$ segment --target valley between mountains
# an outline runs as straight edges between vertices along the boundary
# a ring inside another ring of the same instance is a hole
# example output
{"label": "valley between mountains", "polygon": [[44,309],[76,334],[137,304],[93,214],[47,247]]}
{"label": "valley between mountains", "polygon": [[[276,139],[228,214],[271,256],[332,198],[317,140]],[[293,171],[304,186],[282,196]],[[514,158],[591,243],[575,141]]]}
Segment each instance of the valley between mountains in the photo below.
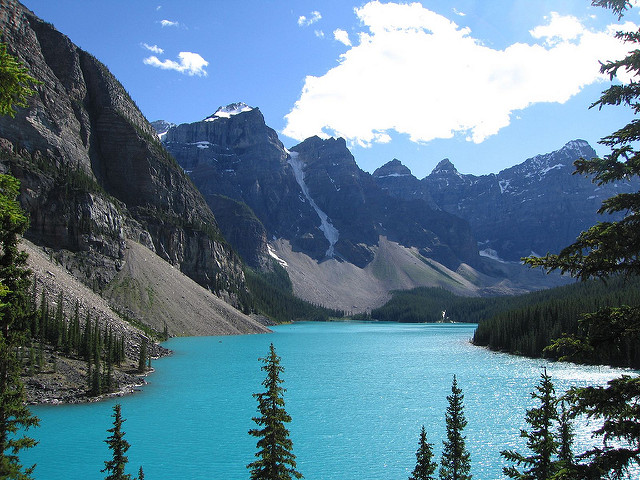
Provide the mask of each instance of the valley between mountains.
{"label": "valley between mountains", "polygon": [[[27,108],[19,109],[15,117],[0,116],[0,171],[17,177],[21,183],[19,202],[31,219],[24,241],[36,277],[34,295],[59,306],[61,300],[67,313],[78,307],[81,315],[91,314],[101,329],[123,336],[129,360],[140,354],[142,337],[150,342],[167,335],[216,335],[266,332],[272,319],[267,318],[252,277],[292,295],[288,302],[304,301],[345,314],[368,312],[389,300],[392,291],[437,286],[465,296],[510,295],[565,284],[569,280],[523,267],[518,260],[525,255],[556,252],[600,218],[594,213],[602,200],[618,193],[637,190],[637,185],[622,183],[598,187],[585,177],[572,175],[574,160],[596,156],[588,142],[570,139],[556,151],[525,160],[508,151],[515,166],[495,174],[479,176],[461,174],[448,159],[442,160],[429,176],[419,180],[396,158],[371,173],[361,170],[344,139],[312,137],[286,148],[257,107],[239,103],[216,108],[208,118],[177,126],[165,121],[148,122],[122,85],[101,62],[15,0],[6,1],[0,13],[0,32],[8,48],[40,83]],[[88,373],[82,361],[67,378],[60,371],[36,382],[55,393],[48,397],[33,395],[33,401],[67,401],[85,394],[71,378]],[[121,368],[123,375],[136,369],[131,362]],[[151,356],[163,355],[161,347],[153,346]],[[300,319],[292,313],[287,320]]]}

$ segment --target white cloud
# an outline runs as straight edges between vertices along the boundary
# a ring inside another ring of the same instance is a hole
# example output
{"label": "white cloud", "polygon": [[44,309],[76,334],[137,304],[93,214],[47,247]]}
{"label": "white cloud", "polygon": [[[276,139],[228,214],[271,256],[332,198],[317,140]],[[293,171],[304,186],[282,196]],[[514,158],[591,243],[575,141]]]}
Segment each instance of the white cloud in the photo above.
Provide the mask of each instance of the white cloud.
{"label": "white cloud", "polygon": [[366,29],[359,34],[359,43],[340,56],[340,63],[322,76],[307,76],[299,99],[286,117],[285,135],[300,140],[313,135],[338,135],[363,146],[378,142],[388,142],[392,131],[407,134],[414,142],[427,142],[434,139],[464,135],[468,140],[479,143],[508,125],[515,112],[541,102],[564,103],[587,85],[605,79],[599,72],[599,60],[621,58],[629,49],[612,36],[618,25],[602,32],[590,31],[574,18],[553,14],[545,25],[532,30],[532,44],[517,43],[500,50],[490,48],[473,38],[470,31],[416,3],[400,4],[372,1],[354,11]]}
{"label": "white cloud", "polygon": [[347,46],[352,46],[352,44],[347,31],[341,29],[337,29],[333,31],[334,39],[342,43]]}
{"label": "white cloud", "polygon": [[319,11],[312,11],[310,17],[304,16],[300,16],[298,19],[298,25],[302,27],[305,27],[313,24],[319,21],[322,17]]}
{"label": "white cloud", "polygon": [[154,53],[159,54],[163,54],[164,52],[164,50],[156,45],[148,45],[147,43],[143,43],[142,46],[146,49]]}
{"label": "white cloud", "polygon": [[464,12],[460,11],[455,8],[453,8],[453,13],[461,17],[465,17],[467,15]]}
{"label": "white cloud", "polygon": [[197,53],[187,52],[180,52],[178,56],[179,61],[178,62],[171,60],[160,60],[155,56],[151,56],[143,60],[143,63],[159,68],[169,70],[173,70],[191,76],[207,76],[207,73],[205,69],[208,65],[207,61]]}
{"label": "white cloud", "polygon": [[316,37],[321,38],[321,39],[325,37],[324,31],[320,30],[314,30],[314,33]]}
{"label": "white cloud", "polygon": [[585,29],[579,20],[573,16],[562,16],[555,12],[552,12],[549,24],[536,27],[529,32],[533,38],[540,39],[546,39],[546,43],[551,45],[560,42],[578,39],[584,33]]}
{"label": "white cloud", "polygon": [[166,20],[168,19],[164,19],[160,22],[162,27],[175,27],[179,26],[179,23],[174,21]]}

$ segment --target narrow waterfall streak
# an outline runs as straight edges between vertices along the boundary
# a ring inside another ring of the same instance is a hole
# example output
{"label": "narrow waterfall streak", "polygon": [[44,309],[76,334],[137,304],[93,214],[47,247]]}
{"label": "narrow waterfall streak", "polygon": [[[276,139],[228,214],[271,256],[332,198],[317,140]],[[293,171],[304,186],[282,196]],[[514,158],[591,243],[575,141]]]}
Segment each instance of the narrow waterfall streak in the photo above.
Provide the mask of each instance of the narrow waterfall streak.
{"label": "narrow waterfall streak", "polygon": [[321,210],[312,198],[304,179],[304,164],[298,157],[298,152],[289,152],[290,158],[288,162],[292,167],[297,182],[302,190],[303,194],[315,211],[320,219],[320,229],[329,243],[329,247],[325,253],[326,257],[333,258],[334,254],[334,246],[337,242],[339,237],[339,232],[332,224],[327,214]]}

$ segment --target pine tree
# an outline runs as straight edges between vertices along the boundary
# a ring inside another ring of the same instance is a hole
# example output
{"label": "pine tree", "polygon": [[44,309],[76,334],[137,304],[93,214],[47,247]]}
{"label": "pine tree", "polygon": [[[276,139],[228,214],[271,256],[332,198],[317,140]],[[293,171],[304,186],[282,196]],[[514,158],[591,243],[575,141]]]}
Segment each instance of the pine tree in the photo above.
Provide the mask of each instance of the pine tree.
{"label": "pine tree", "polygon": [[143,338],[140,343],[140,347],[138,363],[138,373],[144,373],[147,369],[147,340]]}
{"label": "pine tree", "polygon": [[125,433],[122,429],[122,425],[125,421],[122,417],[120,403],[113,406],[114,414],[111,416],[114,417],[113,428],[106,430],[111,434],[105,441],[112,452],[112,459],[104,462],[106,467],[100,472],[108,474],[105,480],[131,480],[131,475],[125,473],[125,468],[129,458],[125,455],[130,445],[124,438]]}
{"label": "pine tree", "polygon": [[41,83],[29,75],[27,68],[15,57],[8,53],[6,44],[0,42],[0,115],[7,115],[14,117],[16,112],[15,107],[27,107],[27,98],[35,93],[32,87]]}
{"label": "pine tree", "polygon": [[[37,442],[24,434],[25,430],[38,425],[38,419],[33,416],[25,404],[26,397],[20,376],[21,370],[21,361],[16,352],[26,344],[26,338],[31,328],[29,292],[30,283],[29,278],[30,273],[26,266],[26,254],[18,250],[18,238],[26,229],[29,222],[16,201],[19,190],[19,180],[7,175],[0,175],[0,414],[0,478],[29,479],[34,467],[23,469],[19,459],[19,452],[23,449],[33,447]],[[4,81],[0,75],[0,88]],[[0,47],[0,55],[5,50]]]}
{"label": "pine tree", "polygon": [[448,404],[445,416],[447,436],[447,440],[443,442],[443,448],[439,476],[440,480],[471,480],[472,477],[470,473],[471,468],[470,455],[466,448],[465,442],[466,438],[462,433],[467,424],[464,414],[464,407],[463,403],[464,397],[460,388],[458,388],[456,376],[454,374],[452,384],[452,394],[447,396]]}
{"label": "pine tree", "polygon": [[522,472],[514,465],[503,468],[503,472],[507,477],[522,480],[549,480],[557,470],[555,459],[558,449],[558,444],[553,428],[554,422],[558,420],[555,391],[551,378],[545,370],[535,391],[531,393],[531,397],[539,401],[539,406],[529,409],[526,414],[526,421],[531,427],[531,431],[521,430],[520,437],[527,439],[527,447],[532,453],[527,456],[511,450],[502,451],[501,455],[518,466],[522,465],[528,468]]}
{"label": "pine tree", "polygon": [[409,479],[410,480],[435,480],[434,474],[437,464],[431,460],[433,456],[432,450],[433,444],[428,443],[424,426],[422,426],[419,441],[419,446],[416,452],[416,465]]}
{"label": "pine tree", "polygon": [[276,354],[274,345],[270,343],[269,356],[258,359],[263,362],[262,370],[266,372],[266,377],[262,384],[267,391],[260,393],[252,395],[258,400],[258,409],[260,416],[252,418],[259,428],[249,430],[249,434],[258,438],[256,456],[257,460],[247,465],[252,480],[288,480],[295,478],[300,479],[304,477],[296,469],[295,455],[291,452],[293,444],[289,437],[289,433],[284,424],[291,422],[291,417],[286,413],[283,393],[287,390],[280,386],[283,381],[279,375],[285,370],[280,364],[280,358]]}
{"label": "pine tree", "polygon": [[[603,447],[596,447],[576,456],[583,462],[575,467],[581,473],[573,478],[622,478],[632,465],[640,466],[640,381],[635,377],[623,376],[608,383],[608,387],[590,387],[574,389],[569,394],[572,414],[582,414],[604,422],[593,434],[603,438]],[[619,221],[600,222],[580,234],[574,243],[561,250],[559,254],[524,259],[527,264],[550,271],[559,270],[582,280],[618,276],[640,276],[640,191],[632,194],[618,194],[602,202],[599,213],[621,213],[625,216]],[[598,185],[640,177],[640,151],[637,146],[640,135],[640,121],[634,119],[626,125],[602,139],[600,143],[610,148],[612,152],[603,158],[581,159],[574,162],[576,173],[591,175]],[[592,106],[600,108],[611,106],[626,106],[635,114],[640,113],[640,63],[638,59],[640,55],[640,31],[619,31],[616,36],[633,48],[625,58],[601,63],[601,72],[613,80],[620,70],[632,79],[629,83],[613,83]],[[633,340],[637,345],[640,328],[640,308],[634,306],[617,309],[601,309],[590,318],[595,321],[587,340],[591,344],[598,343],[602,336],[605,341],[614,340],[616,346],[616,338],[610,339],[610,333],[615,331],[630,332]],[[611,9],[621,18],[631,5],[630,0],[593,0],[592,4]]]}

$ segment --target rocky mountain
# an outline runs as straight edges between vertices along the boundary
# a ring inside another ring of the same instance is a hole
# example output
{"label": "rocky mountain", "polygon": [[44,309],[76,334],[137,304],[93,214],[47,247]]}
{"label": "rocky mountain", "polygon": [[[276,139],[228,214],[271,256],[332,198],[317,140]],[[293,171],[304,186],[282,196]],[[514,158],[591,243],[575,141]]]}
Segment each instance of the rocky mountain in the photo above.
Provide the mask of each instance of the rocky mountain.
{"label": "rocky mountain", "polygon": [[[17,176],[22,182],[20,202],[30,215],[31,223],[26,236],[36,244],[48,248],[49,255],[96,292],[112,292],[113,301],[121,301],[114,307],[136,315],[143,323],[150,324],[149,312],[139,307],[140,300],[113,294],[113,282],[136,284],[148,292],[158,284],[141,281],[127,263],[130,249],[139,245],[163,259],[166,271],[177,269],[205,288],[218,292],[231,303],[245,287],[241,261],[222,237],[213,214],[203,198],[172,157],[166,152],[153,129],[124,89],[104,65],[15,0],[7,0],[0,10],[1,40],[41,83],[26,109],[20,109],[14,118],[0,116],[0,170]],[[181,315],[189,315],[193,306],[184,304]],[[213,315],[206,321],[215,323],[217,318]]]}
{"label": "rocky mountain", "polygon": [[[218,197],[222,195],[247,205],[263,225],[268,238],[286,238],[293,248],[319,261],[331,258],[341,259],[363,268],[373,260],[373,248],[381,235],[408,247],[413,246],[420,248],[423,255],[455,268],[462,262],[473,263],[477,256],[473,239],[465,222],[447,213],[385,195],[369,175],[358,167],[343,138],[323,140],[313,137],[287,151],[273,130],[266,125],[260,110],[238,103],[219,109],[211,116],[202,121],[170,128],[163,137],[163,143],[189,175],[220,220],[228,203],[221,205]],[[250,229],[255,235],[238,235],[233,243],[239,251],[247,252],[244,240],[265,238],[253,223]],[[229,222],[224,222],[223,233],[231,232]]]}
{"label": "rocky mountain", "polygon": [[399,198],[430,198],[441,209],[465,219],[469,222],[482,254],[517,262],[521,257],[536,254],[557,253],[565,246],[573,242],[581,231],[606,218],[596,213],[602,201],[617,193],[637,190],[637,185],[619,182],[611,185],[598,186],[584,176],[574,175],[573,161],[582,157],[591,158],[597,154],[588,143],[582,140],[573,140],[557,151],[527,159],[522,163],[495,174],[479,176],[460,174],[448,159],[441,161],[429,176],[420,181],[395,159],[372,174],[379,185],[390,194]]}
{"label": "rocky mountain", "polygon": [[292,280],[295,293],[310,301],[350,311],[367,309],[385,302],[391,289],[437,284],[465,294],[506,293],[545,286],[544,281],[501,267],[478,255],[477,243],[466,221],[438,207],[426,190],[420,195],[392,195],[379,181],[384,177],[408,181],[406,189],[422,184],[397,162],[385,167],[385,173],[377,178],[361,170],[342,139],[312,137],[287,151],[275,131],[267,126],[259,109],[238,103],[221,108],[202,121],[174,126],[165,133],[160,122],[158,131],[167,150],[173,155],[201,192],[214,212],[226,237],[249,264],[262,269],[274,257],[286,268]]}

